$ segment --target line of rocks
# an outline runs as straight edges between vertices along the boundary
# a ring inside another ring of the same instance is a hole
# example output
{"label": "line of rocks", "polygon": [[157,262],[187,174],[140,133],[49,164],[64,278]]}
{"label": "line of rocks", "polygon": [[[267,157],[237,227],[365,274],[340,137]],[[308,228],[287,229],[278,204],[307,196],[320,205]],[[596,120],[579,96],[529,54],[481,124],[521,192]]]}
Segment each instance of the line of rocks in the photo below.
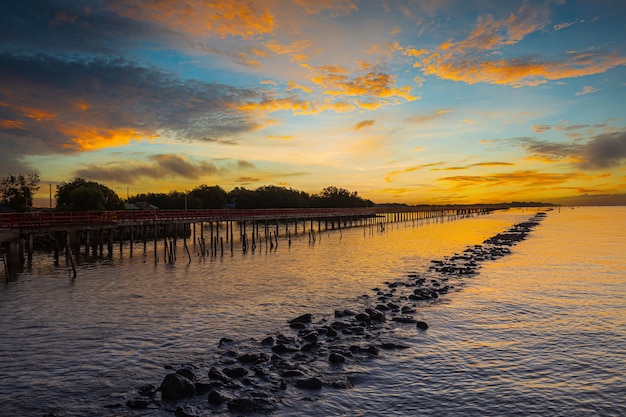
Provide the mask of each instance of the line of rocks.
{"label": "line of rocks", "polygon": [[287,396],[304,395],[322,388],[347,389],[353,387],[353,379],[345,373],[344,363],[363,361],[379,355],[381,350],[390,351],[410,348],[392,335],[393,325],[414,325],[417,331],[427,331],[428,324],[415,318],[418,306],[438,301],[440,296],[454,289],[456,283],[464,278],[476,275],[482,262],[497,259],[509,253],[511,246],[523,240],[545,215],[542,211],[524,223],[516,224],[504,232],[485,240],[483,244],[468,247],[460,254],[441,260],[434,260],[425,274],[409,273],[405,279],[385,283],[386,288],[374,288],[375,296],[364,295],[360,299],[361,311],[347,309],[335,310],[333,318],[316,320],[313,314],[307,313],[288,321],[289,334],[281,332],[269,335],[261,340],[252,339],[241,341],[224,338],[220,340],[216,360],[208,364],[198,365],[173,365],[168,367],[172,372],[166,375],[159,387],[148,385],[139,387],[137,395],[125,404],[131,409],[164,408],[179,417],[198,417],[208,406],[212,413],[226,412],[247,413],[270,413],[278,407]]}

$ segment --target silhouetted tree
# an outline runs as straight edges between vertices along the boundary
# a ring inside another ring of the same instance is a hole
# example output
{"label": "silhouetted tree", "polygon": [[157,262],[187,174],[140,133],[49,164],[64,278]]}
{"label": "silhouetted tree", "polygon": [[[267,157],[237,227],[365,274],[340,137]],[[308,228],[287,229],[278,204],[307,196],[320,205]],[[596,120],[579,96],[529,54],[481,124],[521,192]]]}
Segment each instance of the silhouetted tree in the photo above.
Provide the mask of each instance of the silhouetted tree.
{"label": "silhouetted tree", "polygon": [[188,194],[188,208],[213,209],[223,208],[228,202],[228,193],[219,186],[212,186],[202,185],[195,188]]}
{"label": "silhouetted tree", "polygon": [[10,174],[0,181],[0,202],[5,205],[19,212],[24,212],[32,209],[34,193],[39,189],[38,185],[40,181],[39,175],[35,173],[24,175],[17,175],[17,176]]}
{"label": "silhouetted tree", "polygon": [[60,211],[93,211],[116,210],[124,209],[124,203],[117,194],[117,193],[106,186],[101,184],[80,178],[77,178],[69,182],[64,182],[57,186],[57,190],[55,195],[56,201],[56,209]]}
{"label": "silhouetted tree", "polygon": [[367,207],[374,205],[370,200],[366,200],[359,197],[357,192],[351,192],[345,189],[332,186],[330,186],[325,188],[317,195],[312,198],[312,207],[331,208],[344,208]]}

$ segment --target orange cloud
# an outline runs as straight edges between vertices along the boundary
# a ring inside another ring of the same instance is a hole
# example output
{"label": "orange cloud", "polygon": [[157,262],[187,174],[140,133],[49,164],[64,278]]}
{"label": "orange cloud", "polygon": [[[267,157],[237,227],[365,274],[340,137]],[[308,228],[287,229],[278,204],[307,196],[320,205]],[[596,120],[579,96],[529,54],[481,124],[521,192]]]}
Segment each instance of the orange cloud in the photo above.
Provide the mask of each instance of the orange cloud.
{"label": "orange cloud", "polygon": [[387,182],[393,182],[394,178],[399,175],[412,172],[426,168],[442,165],[444,163],[442,162],[437,162],[435,163],[423,164],[411,167],[406,168],[401,170],[393,171],[387,174],[385,178],[386,183]]}
{"label": "orange cloud", "polygon": [[236,106],[237,110],[250,112],[263,112],[268,113],[286,110],[291,110],[293,114],[299,115],[306,114],[315,114],[317,111],[312,103],[307,101],[297,99],[293,97],[288,97],[284,98],[278,98],[276,99],[272,98],[263,100],[259,102],[250,102],[242,104]]}
{"label": "orange cloud", "polygon": [[483,185],[488,186],[513,186],[517,187],[521,186],[544,187],[548,185],[562,184],[573,179],[580,178],[580,174],[576,173],[555,174],[547,173],[543,173],[531,170],[525,170],[508,173],[499,173],[481,176],[456,176],[439,178],[438,181],[452,182],[460,189],[470,187],[474,187]]}
{"label": "orange cloud", "polygon": [[444,115],[452,112],[452,110],[443,109],[439,109],[431,113],[423,115],[418,115],[410,117],[406,119],[408,122],[417,123],[423,123],[435,120],[443,116]]}
{"label": "orange cloud", "polygon": [[26,130],[22,121],[10,120],[0,120],[0,127],[3,129],[9,129]]}
{"label": "orange cloud", "polygon": [[301,85],[291,81],[290,80],[287,84],[286,91],[301,90],[307,93],[311,93],[312,89],[308,87]]}
{"label": "orange cloud", "polygon": [[351,96],[369,96],[383,98],[399,97],[411,102],[417,98],[411,95],[411,88],[408,86],[398,88],[394,86],[396,78],[395,76],[379,72],[372,72],[350,79],[345,69],[338,69],[332,66],[329,70],[323,67],[320,67],[317,75],[312,78],[312,81],[325,89],[324,94],[336,96],[342,95]]}
{"label": "orange cloud", "polygon": [[532,125],[531,127],[535,133],[542,133],[551,129],[553,127],[549,125],[541,124],[543,125]]}
{"label": "orange cloud", "polygon": [[251,39],[259,35],[272,33],[274,28],[274,16],[258,2],[254,4],[244,0],[209,0],[201,2],[186,2],[182,4],[175,0],[162,0],[158,1],[142,0],[116,0],[110,3],[109,7],[124,16],[153,23],[157,22],[161,25],[176,32],[184,31],[191,34],[200,36],[224,38],[234,36]]}
{"label": "orange cloud", "polygon": [[[63,126],[59,129],[73,141],[62,146],[68,149],[79,151],[88,151],[117,146],[125,145],[129,144],[132,140],[145,139],[145,134],[134,129],[128,128],[101,128],[83,125],[79,126],[73,126]],[[149,139],[157,137],[156,134]]]}
{"label": "orange cloud", "polygon": [[[541,85],[550,80],[558,80],[602,73],[612,68],[626,64],[626,57],[598,52],[588,52],[582,53],[570,52],[563,61],[542,62],[533,57],[529,58],[494,58],[493,52],[508,45],[516,44],[529,34],[545,26],[548,22],[547,11],[541,7],[533,8],[521,7],[517,14],[512,14],[505,20],[495,20],[490,16],[480,17],[474,29],[467,38],[457,42],[450,40],[443,43],[434,51],[417,55],[420,59],[414,63],[414,67],[420,68],[425,75],[432,75],[445,79],[473,84],[481,82],[517,87]],[[410,56],[416,56],[411,52]]]}
{"label": "orange cloud", "polygon": [[354,127],[354,130],[358,130],[364,127],[368,127],[374,125],[375,121],[376,120],[364,120],[360,122]]}

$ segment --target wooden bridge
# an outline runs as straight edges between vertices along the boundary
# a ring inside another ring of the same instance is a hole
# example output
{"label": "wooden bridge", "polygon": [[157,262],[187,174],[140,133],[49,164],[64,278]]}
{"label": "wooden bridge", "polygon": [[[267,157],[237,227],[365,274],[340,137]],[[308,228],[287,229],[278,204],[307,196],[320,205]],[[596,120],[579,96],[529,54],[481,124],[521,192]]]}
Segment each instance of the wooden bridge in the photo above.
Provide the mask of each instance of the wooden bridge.
{"label": "wooden bridge", "polygon": [[[35,239],[47,239],[54,247],[56,262],[63,247],[67,262],[73,264],[73,254],[80,255],[82,247],[88,256],[89,251],[102,254],[105,243],[111,256],[114,242],[119,242],[121,251],[124,242],[128,245],[132,255],[134,242],[141,241],[146,248],[148,239],[154,242],[155,258],[157,263],[157,241],[161,239],[165,242],[164,256],[167,262],[168,240],[182,238],[186,244],[187,237],[196,245],[196,226],[199,225],[200,231],[197,241],[203,253],[210,251],[215,255],[219,246],[223,254],[224,236],[232,251],[234,247],[234,223],[239,227],[238,237],[244,251],[261,241],[261,229],[267,245],[277,245],[279,236],[291,237],[291,232],[311,233],[357,226],[374,226],[384,228],[384,223],[430,219],[449,219],[486,213],[506,208],[506,206],[463,205],[459,206],[385,206],[366,208],[269,209],[149,210],[110,211],[106,212],[33,212],[0,214],[0,248],[6,269],[32,261]],[[210,234],[208,249],[204,235]],[[170,250],[176,249],[170,240]],[[281,224],[285,232],[281,234]]]}

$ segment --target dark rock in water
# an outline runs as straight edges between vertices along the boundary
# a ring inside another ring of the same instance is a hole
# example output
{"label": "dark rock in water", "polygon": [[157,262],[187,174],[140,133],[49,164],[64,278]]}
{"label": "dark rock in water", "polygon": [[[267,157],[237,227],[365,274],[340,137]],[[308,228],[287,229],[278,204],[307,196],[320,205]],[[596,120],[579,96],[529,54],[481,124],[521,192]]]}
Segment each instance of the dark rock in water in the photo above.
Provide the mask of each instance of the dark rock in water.
{"label": "dark rock in water", "polygon": [[196,393],[195,386],[192,381],[180,374],[176,373],[172,373],[167,375],[166,375],[160,387],[163,398],[176,400],[195,395]]}
{"label": "dark rock in water", "polygon": [[226,376],[227,375],[217,368],[213,367],[211,367],[208,374],[208,377],[213,380],[217,380],[225,382],[229,381],[229,378]]}
{"label": "dark rock in water", "polygon": [[410,347],[408,345],[404,345],[391,342],[385,342],[381,344],[381,347],[384,349],[390,350],[397,349],[406,349]]}
{"label": "dark rock in water", "polygon": [[234,340],[226,337],[222,337],[219,342],[219,346],[223,346],[222,345],[234,342]]}
{"label": "dark rock in water", "polygon": [[218,390],[214,390],[208,393],[208,403],[214,405],[219,405],[223,403],[229,399],[229,397],[225,395],[225,394]]}
{"label": "dark rock in water", "polygon": [[418,329],[423,330],[427,330],[429,326],[428,325],[426,322],[421,321],[417,321],[416,326]]}
{"label": "dark rock in water", "polygon": [[346,360],[344,356],[340,354],[332,352],[329,356],[329,362],[334,363],[342,363],[346,361]]}
{"label": "dark rock in water", "polygon": [[389,310],[389,307],[383,304],[378,304],[375,308],[378,310],[382,311],[386,311]]}
{"label": "dark rock in water", "polygon": [[316,378],[312,377],[314,378],[309,378],[301,380],[296,381],[295,384],[296,387],[302,389],[321,389],[323,385],[323,382],[318,378]]}
{"label": "dark rock in water", "polygon": [[259,353],[261,354],[246,354],[238,356],[237,359],[239,362],[251,364],[257,364],[265,362],[269,360],[269,359],[268,355],[264,353]]}
{"label": "dark rock in water", "polygon": [[369,308],[365,310],[367,311],[366,312],[372,321],[379,322],[384,322],[385,320],[385,314],[381,311]]}
{"label": "dark rock in water", "polygon": [[198,395],[207,393],[208,392],[213,388],[213,384],[206,383],[202,382],[195,382],[194,385],[196,389],[196,392]]}
{"label": "dark rock in water", "polygon": [[368,324],[371,324],[371,319],[369,315],[364,313],[360,313],[355,316],[355,320]]}
{"label": "dark rock in water", "polygon": [[183,405],[185,406],[180,406],[176,408],[175,412],[175,416],[178,417],[197,417],[199,416],[199,412],[195,407],[188,405]]}
{"label": "dark rock in water", "polygon": [[306,332],[300,336],[305,340],[311,342],[317,342],[319,334],[315,331],[308,331],[310,332]]}
{"label": "dark rock in water", "polygon": [[307,324],[300,322],[294,322],[289,324],[289,327],[296,330],[302,330],[307,328]]}
{"label": "dark rock in water", "polygon": [[225,368],[223,371],[228,377],[233,378],[241,378],[247,375],[249,373],[248,372],[245,368],[241,367],[232,367],[230,368]]}
{"label": "dark rock in water", "polygon": [[376,346],[372,345],[369,346],[369,347],[364,350],[371,355],[376,356],[378,356],[379,352],[379,350]]}
{"label": "dark rock in water", "polygon": [[281,376],[285,378],[302,377],[306,376],[305,375],[305,373],[300,370],[293,369],[295,370],[287,370],[281,373]]}
{"label": "dark rock in water", "polygon": [[293,348],[281,343],[277,344],[270,349],[276,353],[286,353],[299,351],[299,349],[297,349]]}
{"label": "dark rock in water", "polygon": [[393,317],[392,320],[393,321],[401,323],[409,323],[407,324],[417,323],[417,320],[411,317],[408,317],[402,316],[400,317]]}
{"label": "dark rock in water", "polygon": [[309,352],[318,348],[320,346],[315,342],[311,342],[313,343],[308,343],[302,346],[300,350],[303,352]]}
{"label": "dark rock in water", "polygon": [[350,389],[354,387],[350,380],[349,381],[346,377],[345,379],[340,379],[334,380],[330,382],[330,386],[334,388],[341,389]]}
{"label": "dark rock in water", "polygon": [[342,330],[349,327],[351,326],[349,324],[337,321],[336,321],[331,324],[331,327],[336,330]]}
{"label": "dark rock in water", "polygon": [[137,409],[145,409],[151,404],[151,400],[147,398],[133,398],[135,399],[128,400],[126,404],[128,408]]}
{"label": "dark rock in water", "polygon": [[274,338],[270,336],[269,336],[265,338],[260,342],[264,345],[266,345],[270,346],[274,344]]}
{"label": "dark rock in water", "polygon": [[244,413],[253,413],[257,412],[266,413],[271,412],[275,408],[271,401],[267,398],[249,397],[241,397],[230,400],[227,404],[229,411],[233,412]]}
{"label": "dark rock in water", "polygon": [[288,322],[290,323],[311,323],[312,321],[312,314],[307,313],[293,319]]}
{"label": "dark rock in water", "polygon": [[154,385],[150,384],[146,384],[138,388],[138,391],[140,395],[149,397],[154,395],[157,389]]}
{"label": "dark rock in water", "polygon": [[191,370],[187,369],[180,369],[175,372],[183,376],[192,381],[194,381],[196,380],[196,376]]}

